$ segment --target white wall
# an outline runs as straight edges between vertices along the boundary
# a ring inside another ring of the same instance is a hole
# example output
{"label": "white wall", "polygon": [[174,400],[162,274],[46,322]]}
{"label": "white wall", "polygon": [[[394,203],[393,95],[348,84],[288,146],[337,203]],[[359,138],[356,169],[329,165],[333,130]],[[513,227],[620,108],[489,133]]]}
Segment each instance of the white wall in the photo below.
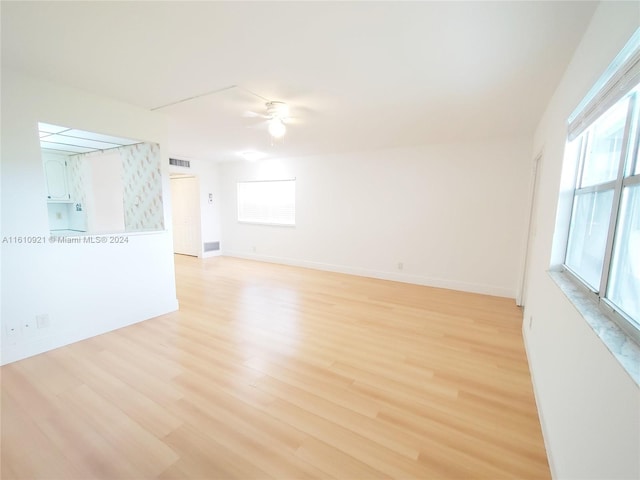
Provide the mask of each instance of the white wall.
{"label": "white wall", "polygon": [[[203,252],[203,244],[206,242],[220,242],[221,238],[220,214],[221,208],[221,204],[219,180],[219,168],[217,164],[213,162],[196,159],[191,159],[189,168],[170,165],[169,170],[171,174],[176,174],[193,175],[198,179],[200,200],[201,228],[201,238],[200,253],[198,256],[204,258],[221,255],[221,251],[217,251]],[[213,199],[209,204],[209,194],[211,194]],[[180,159],[186,159],[180,156],[174,157]]]}
{"label": "white wall", "polygon": [[[626,42],[640,22],[640,4],[636,2],[603,2],[599,6],[538,127],[534,143],[534,154],[543,151],[533,235],[528,276],[523,331],[547,448],[554,478],[563,479],[640,479],[640,390],[546,273],[550,265],[566,134],[566,119]],[[532,329],[528,328],[529,318],[533,318]]]}
{"label": "white wall", "polygon": [[[36,122],[41,121],[97,132],[155,142],[161,145],[162,157],[166,159],[166,122],[162,116],[86,93],[36,80],[3,70],[2,75],[2,103],[1,160],[2,238],[23,236],[45,239],[43,244],[2,243],[2,306],[2,360],[3,364],[171,311],[177,308],[171,238],[170,232],[127,235],[128,244],[52,244],[46,240],[49,236],[48,212],[45,193],[45,183]],[[170,225],[167,172],[164,166],[165,225]],[[47,314],[49,326],[34,330],[36,316]],[[12,328],[18,333],[8,336],[7,331]]]}
{"label": "white wall", "polygon": [[[529,138],[458,145],[439,145],[347,154],[221,164],[223,254],[265,260],[495,295],[514,297],[517,287],[519,259],[522,251],[526,190],[529,180]],[[236,182],[248,180],[283,179],[296,177],[296,228],[240,224],[236,220]]]}

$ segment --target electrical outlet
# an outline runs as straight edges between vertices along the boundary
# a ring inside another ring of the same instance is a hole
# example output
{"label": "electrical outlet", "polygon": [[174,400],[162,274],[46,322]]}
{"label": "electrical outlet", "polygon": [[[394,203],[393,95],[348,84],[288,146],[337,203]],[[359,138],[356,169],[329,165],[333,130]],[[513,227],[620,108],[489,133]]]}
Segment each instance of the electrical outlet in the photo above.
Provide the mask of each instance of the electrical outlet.
{"label": "electrical outlet", "polygon": [[256,250],[256,246],[252,246],[252,251],[255,253],[257,249]]}
{"label": "electrical outlet", "polygon": [[530,315],[529,320],[529,330],[533,329],[532,328],[533,317],[534,316]]}
{"label": "electrical outlet", "polygon": [[398,270],[403,270],[404,264],[403,266],[403,262],[398,262],[397,266]]}
{"label": "electrical outlet", "polygon": [[56,212],[56,219],[61,220],[62,218],[62,213],[60,212]]}
{"label": "electrical outlet", "polygon": [[21,332],[19,327],[15,325],[11,325],[7,324],[5,326],[5,330],[6,334],[9,344],[14,345],[16,345],[21,336]]}

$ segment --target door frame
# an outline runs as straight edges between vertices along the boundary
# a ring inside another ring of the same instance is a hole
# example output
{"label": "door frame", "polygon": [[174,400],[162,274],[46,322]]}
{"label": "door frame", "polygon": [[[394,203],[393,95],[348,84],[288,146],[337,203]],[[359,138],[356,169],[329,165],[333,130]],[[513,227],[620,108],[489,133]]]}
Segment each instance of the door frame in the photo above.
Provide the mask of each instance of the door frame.
{"label": "door frame", "polygon": [[[196,237],[198,244],[196,249],[198,258],[203,258],[202,231],[201,218],[200,183],[198,176],[194,174],[170,173],[170,181],[191,178],[195,180],[197,188],[194,194],[196,199],[197,211],[195,215],[196,221],[195,227],[196,233]],[[173,193],[171,193],[171,227],[172,249],[176,255],[173,237],[174,233],[174,226],[173,203],[174,202]],[[188,255],[190,254],[179,253],[178,254]]]}
{"label": "door frame", "polygon": [[528,199],[528,205],[527,226],[525,234],[524,251],[521,266],[521,275],[517,289],[516,296],[516,305],[520,306],[524,306],[526,301],[527,277],[528,269],[530,265],[531,246],[532,242],[531,236],[534,225],[534,212],[536,209],[536,204],[538,189],[540,166],[544,152],[540,151],[534,158],[532,163],[529,190]]}

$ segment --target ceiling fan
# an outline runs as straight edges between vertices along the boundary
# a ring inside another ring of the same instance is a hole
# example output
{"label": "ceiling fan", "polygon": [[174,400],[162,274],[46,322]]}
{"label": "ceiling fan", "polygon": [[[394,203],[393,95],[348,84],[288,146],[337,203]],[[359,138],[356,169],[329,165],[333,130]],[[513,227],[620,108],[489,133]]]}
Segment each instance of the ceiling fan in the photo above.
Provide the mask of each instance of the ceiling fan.
{"label": "ceiling fan", "polygon": [[245,112],[245,116],[252,117],[258,117],[266,119],[269,134],[270,134],[273,140],[282,138],[286,132],[286,123],[290,120],[289,113],[289,107],[285,102],[277,101],[268,101],[265,103],[266,111],[266,115],[251,111]]}
{"label": "ceiling fan", "polygon": [[287,128],[286,124],[291,122],[293,118],[289,116],[289,107],[287,103],[280,101],[273,101],[248,89],[238,85],[230,85],[225,87],[171,102],[151,109],[153,111],[163,109],[178,104],[201,98],[206,96],[219,94],[231,90],[239,90],[265,101],[266,113],[259,113],[252,111],[245,111],[243,116],[248,117],[259,117],[266,120],[267,128],[271,138],[272,146],[275,141],[283,138],[286,132]]}

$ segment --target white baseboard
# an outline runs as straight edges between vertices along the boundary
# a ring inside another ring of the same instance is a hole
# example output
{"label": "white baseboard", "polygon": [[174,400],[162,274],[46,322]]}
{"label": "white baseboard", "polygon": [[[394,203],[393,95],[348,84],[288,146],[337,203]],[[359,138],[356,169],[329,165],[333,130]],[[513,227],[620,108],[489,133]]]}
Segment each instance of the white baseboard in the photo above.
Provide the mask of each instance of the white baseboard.
{"label": "white baseboard", "polygon": [[553,460],[552,451],[548,441],[549,437],[543,412],[540,407],[539,395],[531,358],[531,354],[528,345],[528,330],[525,326],[529,323],[523,319],[522,332],[523,338],[523,342],[533,388],[534,398],[541,428],[545,449],[552,479],[559,478],[556,474],[555,465]]}
{"label": "white baseboard", "polygon": [[232,251],[223,251],[221,255],[252,260],[296,266],[314,269],[354,275],[433,287],[510,298],[514,298],[515,292],[511,289],[496,286],[456,281],[390,271],[381,271],[351,266],[332,264],[296,259]]}
{"label": "white baseboard", "polygon": [[135,324],[144,321],[178,310],[179,306],[177,299],[165,300],[160,299],[150,308],[134,312],[116,321],[105,322],[98,324],[75,322],[86,326],[87,328],[77,328],[73,330],[66,328],[57,328],[53,326],[46,330],[41,331],[38,335],[32,338],[22,338],[14,344],[6,339],[3,331],[2,346],[2,354],[0,365],[4,365],[30,357],[99,335]]}

